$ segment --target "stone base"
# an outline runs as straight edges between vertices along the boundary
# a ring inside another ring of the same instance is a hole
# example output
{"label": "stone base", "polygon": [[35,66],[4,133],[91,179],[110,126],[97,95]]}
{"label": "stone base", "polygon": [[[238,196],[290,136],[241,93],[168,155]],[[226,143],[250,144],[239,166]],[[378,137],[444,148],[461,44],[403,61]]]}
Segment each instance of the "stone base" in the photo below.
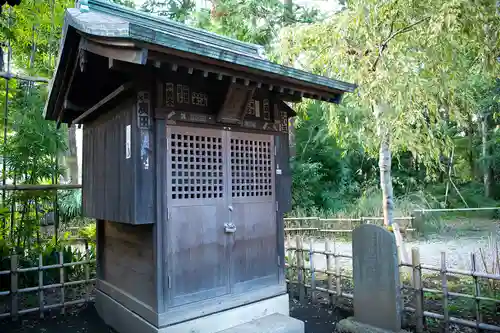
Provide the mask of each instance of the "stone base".
{"label": "stone base", "polygon": [[383,329],[369,325],[358,322],[353,318],[355,317],[351,317],[342,320],[337,323],[335,330],[335,332],[340,333],[408,333],[407,331],[403,330],[396,332]]}
{"label": "stone base", "polygon": [[221,333],[304,333],[305,329],[304,322],[288,316],[281,314],[276,313],[252,321],[220,332]]}
{"label": "stone base", "polygon": [[304,333],[304,323],[299,320],[289,317],[289,306],[287,294],[246,305],[165,327],[156,327],[122,305],[101,291],[96,290],[95,306],[97,311],[106,324],[110,326],[119,333],[225,333]]}

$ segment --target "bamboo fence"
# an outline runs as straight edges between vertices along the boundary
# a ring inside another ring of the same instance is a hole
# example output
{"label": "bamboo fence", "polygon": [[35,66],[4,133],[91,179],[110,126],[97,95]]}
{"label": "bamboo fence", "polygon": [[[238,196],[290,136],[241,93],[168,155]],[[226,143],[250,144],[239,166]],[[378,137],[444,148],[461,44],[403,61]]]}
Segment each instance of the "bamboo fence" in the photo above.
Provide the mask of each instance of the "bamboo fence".
{"label": "bamboo fence", "polygon": [[[291,217],[284,219],[285,225],[285,233],[291,233],[293,232],[298,233],[303,232],[325,234],[343,234],[341,233],[349,234],[359,225],[371,223],[376,224],[382,224],[384,217],[371,217],[349,218],[331,218],[309,217]],[[413,216],[408,216],[404,217],[394,217],[394,220],[401,226],[402,232],[411,233],[415,231],[413,224],[415,217]],[[340,230],[336,228],[340,225],[346,227]],[[335,225],[335,229],[331,227]]]}
{"label": "bamboo fence", "polygon": [[[2,291],[4,286],[0,286],[0,297],[10,298],[10,312],[0,313],[0,318],[11,317],[16,320],[19,315],[35,312],[39,312],[40,317],[43,318],[46,311],[53,309],[60,308],[61,314],[65,313],[67,307],[79,304],[90,302],[92,299],[93,284],[96,280],[90,276],[94,274],[94,268],[91,272],[91,264],[96,263],[95,259],[90,259],[90,251],[88,242],[84,241],[85,245],[84,260],[75,262],[69,262],[65,263],[62,251],[58,252],[58,263],[51,265],[43,265],[43,255],[39,253],[38,262],[38,266],[32,267],[19,267],[20,258],[19,255],[10,255],[10,270],[0,271],[0,278],[5,275],[10,276],[10,288],[6,291]],[[31,292],[38,292],[38,306],[29,308],[19,308],[21,295]],[[28,287],[20,288],[19,277],[21,273],[38,272],[38,285]],[[84,274],[84,279],[75,281],[66,281],[65,277],[67,268],[76,266],[83,266]],[[83,286],[84,290],[84,294],[82,298],[67,300],[66,291],[68,287]],[[50,270],[59,269],[59,282],[51,284],[44,284],[44,272]],[[60,302],[53,304],[49,304],[45,294],[49,291],[59,289]],[[73,239],[70,241],[83,241],[79,239]]]}
{"label": "bamboo fence", "polygon": [[[402,294],[411,297],[403,297],[404,301],[403,307],[405,314],[409,316],[411,324],[417,333],[427,332],[428,319],[439,320],[443,332],[449,332],[452,324],[459,326],[472,328],[481,331],[500,332],[500,326],[494,325],[483,321],[483,310],[482,303],[495,304],[500,313],[500,292],[493,296],[481,295],[481,280],[485,280],[491,285],[496,285],[497,291],[500,291],[500,275],[482,272],[477,269],[477,259],[475,254],[471,254],[471,271],[452,269],[447,267],[446,254],[441,252],[441,263],[440,267],[421,264],[420,255],[418,248],[412,248],[412,263],[400,263],[400,271],[402,283]],[[291,296],[296,296],[302,301],[309,297],[315,302],[324,301],[331,305],[338,307],[352,307],[353,291],[352,274],[352,255],[336,253],[335,248],[335,243],[329,239],[324,240],[324,250],[314,249],[314,244],[318,245],[318,240],[309,237],[307,245],[304,245],[304,237],[296,235],[292,246],[289,241],[284,250],[287,254],[286,275]],[[450,298],[458,298],[471,300],[475,303],[474,310],[475,320],[450,316]],[[473,293],[457,292],[450,291],[448,284],[450,276],[467,277],[473,280]],[[427,298],[437,295],[441,298],[441,313],[426,310]],[[438,288],[430,288],[426,286],[426,280],[428,276],[422,275],[425,270],[437,274],[432,278],[439,279]],[[404,267],[411,268],[411,277],[405,285]],[[351,260],[351,265],[346,265],[341,263],[342,259]],[[324,258],[322,263],[318,262],[318,255]]]}

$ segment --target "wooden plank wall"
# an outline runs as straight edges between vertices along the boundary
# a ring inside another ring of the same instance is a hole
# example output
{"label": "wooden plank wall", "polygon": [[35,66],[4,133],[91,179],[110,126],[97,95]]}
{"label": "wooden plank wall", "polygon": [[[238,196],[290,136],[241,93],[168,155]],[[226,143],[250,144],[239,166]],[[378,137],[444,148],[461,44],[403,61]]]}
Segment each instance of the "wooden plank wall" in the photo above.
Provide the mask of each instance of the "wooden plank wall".
{"label": "wooden plank wall", "polygon": [[135,162],[133,158],[125,159],[125,127],[129,124],[135,129],[133,108],[134,102],[133,97],[124,100],[116,107],[105,115],[90,123],[84,124],[83,137],[82,195],[83,199],[83,211],[85,216],[98,219],[129,223],[134,223],[135,191],[134,173]]}
{"label": "wooden plank wall", "polygon": [[[85,216],[92,218],[134,224],[147,224],[155,222],[154,209],[154,162],[152,151],[153,136],[151,131],[146,130],[149,146],[146,150],[150,157],[149,166],[146,170],[141,161],[141,142],[146,138],[141,138],[141,132],[137,126],[136,103],[136,92],[127,92],[115,107],[92,122],[84,124],[83,137],[83,177],[82,181],[83,211]],[[131,153],[129,157],[126,156],[126,127],[130,125],[130,145]]]}
{"label": "wooden plank wall", "polygon": [[156,307],[156,291],[153,239],[153,225],[133,225],[107,221],[104,221],[104,230],[102,258],[99,260],[102,268],[102,279],[123,291],[129,294],[148,305]]}
{"label": "wooden plank wall", "polygon": [[276,199],[278,203],[278,207],[276,215],[277,233],[278,254],[280,257],[280,282],[284,283],[285,278],[284,275],[285,256],[284,243],[284,215],[292,209],[292,199],[291,195],[292,179],[290,164],[289,145],[289,138],[287,133],[275,135],[276,156],[275,161],[276,170],[278,166],[281,171],[281,175],[276,175],[275,179]]}

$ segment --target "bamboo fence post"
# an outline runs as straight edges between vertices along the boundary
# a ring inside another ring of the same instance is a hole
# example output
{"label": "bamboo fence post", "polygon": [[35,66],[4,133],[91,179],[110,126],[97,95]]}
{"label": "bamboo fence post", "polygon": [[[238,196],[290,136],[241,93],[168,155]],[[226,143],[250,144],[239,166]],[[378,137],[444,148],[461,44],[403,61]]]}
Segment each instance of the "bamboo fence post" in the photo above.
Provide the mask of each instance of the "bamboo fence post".
{"label": "bamboo fence post", "polygon": [[86,294],[85,298],[86,302],[88,302],[90,297],[90,281],[89,283],[90,277],[90,260],[89,249],[88,240],[85,240],[85,258],[86,264],[84,265],[85,271],[85,288]]}
{"label": "bamboo fence post", "polygon": [[312,302],[316,304],[317,298],[316,286],[315,273],[315,268],[313,260],[314,255],[313,252],[313,240],[312,236],[309,240],[309,259],[310,263],[311,279],[311,292]]}
{"label": "bamboo fence post", "polygon": [[293,247],[293,243],[292,238],[290,234],[286,234],[285,243],[285,259],[284,257],[285,265],[284,263],[285,269],[284,273],[285,275],[285,280],[288,280],[288,284],[287,286],[289,291],[290,297],[294,297],[294,290],[293,286],[295,282],[293,281],[294,277],[293,270],[293,251],[289,249],[291,248],[289,247]]}
{"label": "bamboo fence post", "polygon": [[415,307],[416,333],[423,333],[424,331],[423,301],[422,276],[421,277],[420,257],[419,248],[412,248],[412,257],[413,279],[413,289],[415,293]]}
{"label": "bamboo fence post", "polygon": [[299,296],[299,300],[302,301],[305,299],[305,288],[304,283],[305,285],[304,272],[303,250],[303,244],[302,239],[299,234],[296,237],[296,250],[297,264],[298,284]]}
{"label": "bamboo fence post", "polygon": [[40,318],[44,318],[44,292],[43,288],[44,284],[43,273],[44,273],[43,268],[43,256],[40,252],[39,256],[38,279],[39,289],[38,293],[39,299],[39,306]]}
{"label": "bamboo fence post", "polygon": [[18,264],[19,260],[18,255],[14,254],[11,257],[11,288],[10,292],[11,296],[11,315],[13,320],[17,320],[18,312],[18,271],[17,273],[18,268]]}
{"label": "bamboo fence post", "polygon": [[449,321],[448,298],[448,292],[447,275],[447,271],[446,252],[442,251],[444,252],[441,252],[441,277],[443,297],[443,331],[446,333],[450,332],[449,331]]}
{"label": "bamboo fence post", "polygon": [[335,269],[336,287],[336,305],[340,304],[342,295],[342,288],[341,275],[340,258],[334,254],[335,265]]}
{"label": "bamboo fence post", "polygon": [[59,252],[59,256],[60,270],[59,269],[60,277],[60,281],[61,287],[60,291],[61,297],[61,306],[62,304],[61,310],[61,314],[65,314],[65,289],[64,282],[65,284],[64,269],[64,261],[63,250]]}
{"label": "bamboo fence post", "polygon": [[[331,253],[331,243],[329,239],[325,239],[325,252],[327,252],[326,256],[327,264],[328,289],[329,291],[333,291],[333,278],[334,278],[332,273],[333,265],[333,257]],[[329,292],[329,297],[328,295],[329,302],[332,306],[335,302],[335,298],[334,295]]]}
{"label": "bamboo fence post", "polygon": [[476,314],[476,329],[478,333],[482,331],[479,325],[482,321],[481,309],[480,304],[480,287],[479,283],[478,278],[475,274],[477,271],[476,262],[476,258],[475,253],[471,253],[471,271],[474,282],[475,290],[474,296],[475,300]]}

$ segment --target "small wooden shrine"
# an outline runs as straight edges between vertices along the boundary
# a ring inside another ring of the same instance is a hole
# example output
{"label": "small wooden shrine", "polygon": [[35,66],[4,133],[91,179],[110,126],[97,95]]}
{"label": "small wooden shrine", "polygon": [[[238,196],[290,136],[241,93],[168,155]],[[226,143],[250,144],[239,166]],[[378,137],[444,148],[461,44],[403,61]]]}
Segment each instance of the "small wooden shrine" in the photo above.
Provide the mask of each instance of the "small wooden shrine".
{"label": "small wooden shrine", "polygon": [[83,209],[86,216],[97,220],[97,256],[98,266],[96,306],[103,319],[119,332],[217,332],[275,313],[288,316],[288,300],[284,277],[284,250],[283,217],[291,206],[291,181],[288,144],[288,120],[295,114],[287,102],[299,102],[303,97],[339,103],[344,92],[352,92],[356,86],[272,63],[263,58],[261,48],[126,8],[109,2],[90,0],[88,5],[67,9],[58,64],[51,86],[45,113],[46,119],[63,123],[83,125]]}

